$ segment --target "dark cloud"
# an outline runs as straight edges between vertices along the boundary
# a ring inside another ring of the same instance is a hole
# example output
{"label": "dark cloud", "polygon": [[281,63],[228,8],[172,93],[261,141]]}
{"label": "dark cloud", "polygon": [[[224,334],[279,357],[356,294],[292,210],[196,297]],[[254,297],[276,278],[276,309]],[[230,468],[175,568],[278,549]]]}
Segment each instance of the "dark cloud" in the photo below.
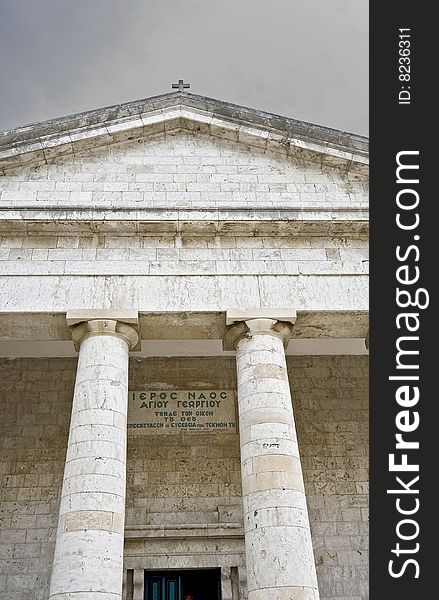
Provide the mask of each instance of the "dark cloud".
{"label": "dark cloud", "polygon": [[125,101],[133,100],[170,91],[170,83],[182,77],[191,82],[193,92],[344,130],[363,134],[367,132],[368,64],[368,1],[361,0],[212,0],[0,0],[0,129]]}

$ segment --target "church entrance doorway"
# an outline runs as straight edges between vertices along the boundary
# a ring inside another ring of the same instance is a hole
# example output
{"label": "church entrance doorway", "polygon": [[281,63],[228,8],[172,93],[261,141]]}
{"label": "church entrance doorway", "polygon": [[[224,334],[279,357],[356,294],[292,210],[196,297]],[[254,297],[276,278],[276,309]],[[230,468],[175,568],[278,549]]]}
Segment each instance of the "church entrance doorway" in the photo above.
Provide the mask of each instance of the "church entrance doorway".
{"label": "church entrance doorway", "polygon": [[145,571],[145,593],[144,600],[221,600],[221,592],[220,569],[203,569],[199,570],[167,571],[157,572]]}

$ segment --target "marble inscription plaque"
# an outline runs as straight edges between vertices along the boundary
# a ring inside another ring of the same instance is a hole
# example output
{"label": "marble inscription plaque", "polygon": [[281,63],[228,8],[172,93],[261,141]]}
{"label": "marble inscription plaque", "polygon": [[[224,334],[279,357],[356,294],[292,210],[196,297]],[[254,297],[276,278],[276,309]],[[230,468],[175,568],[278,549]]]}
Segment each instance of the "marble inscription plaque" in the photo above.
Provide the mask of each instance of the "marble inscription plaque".
{"label": "marble inscription plaque", "polygon": [[233,390],[141,390],[143,391],[129,391],[128,420],[128,433],[136,435],[174,435],[184,433],[216,433],[220,432],[235,433],[237,429],[237,422],[235,406],[235,394]]}

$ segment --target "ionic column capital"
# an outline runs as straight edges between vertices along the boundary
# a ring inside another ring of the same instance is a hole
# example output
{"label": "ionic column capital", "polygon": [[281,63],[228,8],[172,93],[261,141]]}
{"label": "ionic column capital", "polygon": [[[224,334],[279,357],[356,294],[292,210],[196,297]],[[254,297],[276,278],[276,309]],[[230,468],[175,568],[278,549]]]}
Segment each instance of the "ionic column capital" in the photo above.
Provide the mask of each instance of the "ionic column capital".
{"label": "ionic column capital", "polygon": [[66,316],[67,323],[72,327],[72,338],[76,350],[79,351],[81,345],[84,340],[90,337],[97,336],[113,336],[124,340],[127,344],[129,350],[140,350],[140,337],[138,331],[138,315],[137,311],[117,311],[108,309],[106,310],[85,310],[69,311]]}
{"label": "ionic column capital", "polygon": [[223,350],[236,350],[238,344],[242,339],[259,335],[270,335],[282,339],[285,349],[292,335],[292,327],[296,320],[296,313],[292,310],[276,309],[278,310],[263,310],[259,309],[246,311],[237,310],[227,311],[226,318],[227,328],[223,340]]}
{"label": "ionic column capital", "polygon": [[84,340],[90,337],[97,336],[114,336],[124,340],[127,344],[129,350],[133,350],[139,343],[139,336],[135,328],[130,325],[114,320],[102,319],[97,319],[81,323],[73,327],[72,332],[72,337],[76,350],[79,351],[81,345]]}

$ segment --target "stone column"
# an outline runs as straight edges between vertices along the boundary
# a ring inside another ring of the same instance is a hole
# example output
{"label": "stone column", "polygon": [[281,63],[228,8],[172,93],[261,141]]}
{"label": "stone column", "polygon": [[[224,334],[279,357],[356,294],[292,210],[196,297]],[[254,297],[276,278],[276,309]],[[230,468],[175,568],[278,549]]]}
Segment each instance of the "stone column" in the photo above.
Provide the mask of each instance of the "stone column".
{"label": "stone column", "polygon": [[145,573],[143,569],[134,569],[133,578],[133,600],[144,600],[145,593],[144,591],[144,587]]}
{"label": "stone column", "polygon": [[94,319],[75,325],[72,335],[79,354],[63,483],[56,543],[50,590],[50,600],[120,600],[122,594],[126,472],[126,429],[128,394],[128,353],[138,342],[138,334],[132,326],[114,319]]}
{"label": "stone column", "polygon": [[[289,318],[290,324],[272,317],[245,318],[228,329],[224,342],[225,349],[234,346],[236,350],[241,463],[248,593],[249,600],[315,600],[319,598],[310,529],[288,377],[284,349],[291,335],[291,324],[296,318]],[[236,321],[228,312],[228,323]]]}

